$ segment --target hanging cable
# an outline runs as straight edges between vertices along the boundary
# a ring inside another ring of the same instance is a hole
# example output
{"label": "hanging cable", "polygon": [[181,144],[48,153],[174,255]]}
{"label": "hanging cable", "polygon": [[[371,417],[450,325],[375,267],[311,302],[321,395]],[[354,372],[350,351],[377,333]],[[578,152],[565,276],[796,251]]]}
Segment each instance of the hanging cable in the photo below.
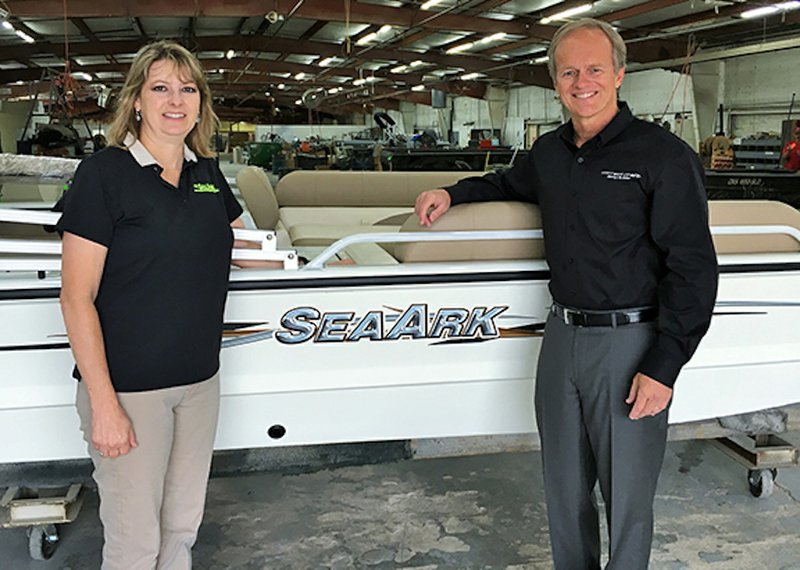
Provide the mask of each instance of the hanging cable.
{"label": "hanging cable", "polygon": [[352,51],[351,39],[350,34],[350,7],[350,0],[344,0],[345,22],[345,28],[346,26],[345,34],[344,55],[349,56]]}

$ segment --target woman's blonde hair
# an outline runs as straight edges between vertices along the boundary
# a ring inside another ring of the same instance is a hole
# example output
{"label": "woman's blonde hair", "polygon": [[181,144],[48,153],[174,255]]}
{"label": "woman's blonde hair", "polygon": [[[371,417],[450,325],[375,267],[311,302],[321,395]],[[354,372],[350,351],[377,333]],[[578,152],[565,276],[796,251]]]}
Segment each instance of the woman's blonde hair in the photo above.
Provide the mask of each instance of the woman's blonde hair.
{"label": "woman's blonde hair", "polygon": [[125,137],[130,132],[139,137],[141,123],[136,120],[135,101],[140,96],[142,87],[146,80],[150,69],[153,63],[168,60],[173,62],[178,70],[188,74],[193,82],[197,85],[200,95],[200,108],[199,121],[186,137],[186,144],[198,155],[204,157],[212,157],[216,155],[210,148],[211,137],[218,124],[218,119],[212,108],[211,93],[203,68],[195,56],[184,47],[172,41],[161,40],[143,46],[137,53],[128,72],[125,82],[117,99],[114,117],[108,132],[109,144],[123,148]]}

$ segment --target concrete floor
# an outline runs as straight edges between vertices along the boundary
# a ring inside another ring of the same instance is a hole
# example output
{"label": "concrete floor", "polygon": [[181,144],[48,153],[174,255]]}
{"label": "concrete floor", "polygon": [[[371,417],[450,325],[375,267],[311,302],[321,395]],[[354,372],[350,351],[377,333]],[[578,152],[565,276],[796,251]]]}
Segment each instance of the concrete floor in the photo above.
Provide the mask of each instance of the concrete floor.
{"label": "concrete floor", "polygon": [[[260,473],[212,478],[206,514],[195,550],[195,569],[408,569],[479,569],[536,570],[550,568],[544,500],[541,490],[540,455],[537,451],[448,458],[420,459],[326,469],[307,474]],[[745,470],[708,441],[670,441],[656,499],[656,529],[651,568],[655,570],[703,569],[716,570],[800,570],[800,469],[781,469],[772,497],[757,499],[749,495]],[[25,529],[0,530],[0,567],[4,570],[97,569],[101,544],[101,529],[96,515],[97,495],[91,491],[77,521],[61,528],[62,541],[51,561],[34,563],[28,557]],[[800,446],[800,432],[791,432],[786,439]]]}

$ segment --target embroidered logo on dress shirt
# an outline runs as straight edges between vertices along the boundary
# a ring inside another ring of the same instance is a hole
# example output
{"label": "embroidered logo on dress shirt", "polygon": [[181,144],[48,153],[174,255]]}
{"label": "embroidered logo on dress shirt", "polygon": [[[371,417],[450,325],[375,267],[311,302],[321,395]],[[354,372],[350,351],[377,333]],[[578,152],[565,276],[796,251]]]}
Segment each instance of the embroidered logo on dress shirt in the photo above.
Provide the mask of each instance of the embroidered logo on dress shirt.
{"label": "embroidered logo on dress shirt", "polygon": [[195,183],[193,186],[194,192],[199,193],[219,193],[220,190],[213,184],[207,183]]}
{"label": "embroidered logo on dress shirt", "polygon": [[642,174],[635,172],[625,172],[611,171],[605,170],[601,171],[601,175],[607,179],[612,180],[628,181],[629,180],[637,180],[642,178]]}

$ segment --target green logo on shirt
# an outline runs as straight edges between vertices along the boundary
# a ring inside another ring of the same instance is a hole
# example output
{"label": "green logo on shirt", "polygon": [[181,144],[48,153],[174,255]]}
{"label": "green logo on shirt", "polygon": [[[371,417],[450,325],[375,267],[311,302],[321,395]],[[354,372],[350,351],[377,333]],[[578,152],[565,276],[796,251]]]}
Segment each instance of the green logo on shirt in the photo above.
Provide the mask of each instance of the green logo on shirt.
{"label": "green logo on shirt", "polygon": [[220,190],[213,184],[205,183],[195,183],[193,186],[194,192],[199,193],[219,193]]}

